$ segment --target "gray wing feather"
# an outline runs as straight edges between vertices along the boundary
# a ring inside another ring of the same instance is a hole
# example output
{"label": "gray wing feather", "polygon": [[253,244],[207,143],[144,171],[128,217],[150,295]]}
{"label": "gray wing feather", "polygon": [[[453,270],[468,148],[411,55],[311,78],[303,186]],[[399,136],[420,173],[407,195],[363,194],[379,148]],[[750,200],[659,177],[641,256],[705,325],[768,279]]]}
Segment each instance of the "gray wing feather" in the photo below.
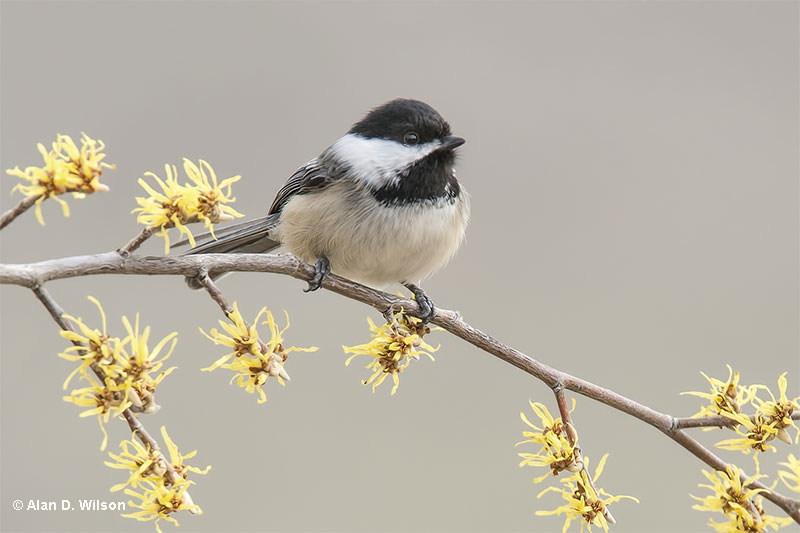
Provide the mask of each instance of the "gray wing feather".
{"label": "gray wing feather", "polygon": [[245,253],[256,253],[268,251],[280,245],[278,241],[271,239],[269,235],[278,223],[279,217],[277,214],[263,217],[231,226],[227,228],[222,228],[216,232],[217,240],[211,239],[206,242],[202,243],[187,251],[184,255],[188,255],[208,253],[226,253],[230,252]]}
{"label": "gray wing feather", "polygon": [[[261,217],[259,218],[245,221],[216,228],[214,234],[217,239],[222,238],[240,230],[256,225],[267,217]],[[195,241],[203,244],[207,241],[211,240],[215,240],[210,231],[194,235]],[[190,243],[188,239],[183,239],[175,243],[171,244],[170,248],[172,249],[184,246]]]}
{"label": "gray wing feather", "polygon": [[292,196],[296,194],[303,194],[323,188],[332,181],[328,173],[319,163],[317,159],[313,159],[304,166],[297,170],[293,175],[289,177],[284,185],[278,192],[272,204],[268,213],[273,214],[279,213]]}

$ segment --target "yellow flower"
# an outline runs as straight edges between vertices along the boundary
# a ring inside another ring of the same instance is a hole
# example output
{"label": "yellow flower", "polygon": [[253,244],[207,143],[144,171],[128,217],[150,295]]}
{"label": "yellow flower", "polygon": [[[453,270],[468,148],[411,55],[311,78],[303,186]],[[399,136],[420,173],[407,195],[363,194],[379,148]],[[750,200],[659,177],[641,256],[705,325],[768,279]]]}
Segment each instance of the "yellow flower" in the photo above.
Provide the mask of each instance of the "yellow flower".
{"label": "yellow flower", "polygon": [[48,198],[53,198],[61,205],[64,216],[69,216],[69,209],[67,203],[56,196],[70,192],[79,199],[88,193],[107,191],[108,187],[98,181],[104,167],[112,170],[115,166],[102,162],[106,155],[102,151],[105,146],[101,141],[92,139],[83,132],[81,141],[82,145],[80,151],[70,136],[59,134],[52,144],[53,149],[49,152],[41,142],[36,146],[43,157],[44,165],[40,167],[30,166],[23,171],[18,166],[6,171],[9,175],[16,176],[28,182],[28,184],[18,183],[11,191],[19,191],[27,197],[36,198],[35,207],[36,216],[41,225],[45,225],[41,212],[41,203]]}
{"label": "yellow flower", "polygon": [[231,185],[240,179],[240,175],[228,178],[219,183],[211,166],[205,160],[200,160],[200,167],[184,157],[184,169],[191,183],[178,184],[177,170],[174,165],[165,165],[166,179],[162,180],[155,173],[149,172],[144,174],[153,178],[161,188],[160,192],[150,187],[144,179],[140,178],[139,183],[150,196],[136,198],[139,207],[134,209],[132,213],[139,213],[136,221],[154,229],[160,228],[158,235],[165,239],[165,254],[169,253],[170,243],[167,229],[175,227],[186,236],[191,245],[195,246],[194,236],[185,224],[202,221],[213,235],[213,224],[243,216],[225,203],[232,203],[235,199],[231,197]]}
{"label": "yellow flower", "polygon": [[373,372],[369,378],[361,383],[365,385],[371,385],[373,393],[389,374],[393,380],[392,396],[396,393],[399,383],[399,374],[410,364],[411,360],[418,360],[420,355],[427,355],[433,362],[434,358],[429,352],[436,352],[440,347],[432,347],[423,340],[423,336],[433,331],[426,325],[422,325],[422,321],[401,311],[395,315],[391,324],[375,325],[371,318],[367,318],[372,333],[370,343],[354,346],[342,346],[344,352],[353,354],[344,362],[347,367],[356,356],[365,355],[374,358],[365,367]]}
{"label": "yellow flower", "polygon": [[237,175],[226,179],[218,184],[216,175],[212,167],[204,160],[199,160],[199,167],[188,159],[184,157],[184,169],[187,175],[197,189],[197,200],[196,217],[201,219],[214,237],[213,224],[222,221],[231,220],[235,217],[244,216],[226,204],[234,202],[235,198],[231,197],[231,185],[240,180],[241,176]]}
{"label": "yellow flower", "polygon": [[800,493],[800,459],[796,458],[793,454],[788,454],[788,462],[779,463],[781,466],[785,466],[788,470],[782,470],[777,473],[779,477],[786,487],[794,492]]}
{"label": "yellow flower", "polygon": [[753,506],[760,515],[760,519],[756,520],[737,516],[731,517],[725,522],[716,522],[710,518],[708,523],[713,529],[721,533],[758,533],[765,532],[770,528],[775,530],[793,523],[793,519],[788,517],[781,518],[776,516],[766,515],[760,503],[753,502]]}
{"label": "yellow flower", "polygon": [[691,506],[695,510],[724,513],[728,521],[721,524],[709,519],[709,525],[719,532],[760,532],[771,526],[775,529],[783,525],[787,525],[792,522],[791,518],[784,519],[772,516],[766,515],[762,507],[760,494],[768,491],[764,489],[746,487],[763,476],[757,474],[742,481],[742,473],[736,465],[729,465],[725,472],[718,471],[710,472],[703,470],[702,473],[712,484],[698,484],[699,487],[710,489],[712,494],[704,497],[690,496],[701,503]]}
{"label": "yellow flower", "polygon": [[[166,460],[159,451],[155,451],[133,440],[125,440],[119,445],[124,450],[119,454],[108,453],[114,461],[105,461],[106,465],[112,468],[131,471],[127,481],[113,486],[110,491],[114,492],[129,486],[135,488],[147,480],[157,485],[168,486],[172,484],[171,478],[167,475]],[[206,474],[210,469],[210,465],[202,470],[196,467],[184,464],[184,460],[196,455],[196,450],[184,455],[180,454],[177,447],[166,432],[166,428],[162,425],[161,432],[170,454],[170,462],[173,469],[183,480],[187,479],[189,472],[200,474]]]}
{"label": "yellow flower", "polygon": [[54,152],[62,159],[69,162],[71,174],[80,178],[81,182],[78,188],[80,193],[91,193],[99,191],[107,191],[109,187],[99,183],[99,178],[102,174],[104,168],[112,169],[116,166],[102,162],[106,155],[103,151],[106,145],[100,140],[95,140],[82,133],[80,150],[69,135],[58,135],[57,140],[53,145]]}
{"label": "yellow flower", "polygon": [[111,378],[106,378],[103,388],[88,375],[82,376],[91,383],[90,387],[73,390],[69,396],[63,396],[64,401],[70,402],[81,407],[90,408],[80,413],[79,417],[85,417],[97,415],[97,419],[104,436],[100,449],[105,450],[108,436],[104,426],[109,420],[111,416],[117,417],[131,405],[131,401],[123,401],[118,393],[118,389]]}
{"label": "yellow flower", "polygon": [[[589,480],[587,470],[589,463],[589,457],[584,457],[585,468],[561,480],[562,487],[549,487],[540,492],[537,497],[538,498],[549,492],[558,492],[567,503],[555,509],[547,511],[542,510],[536,511],[536,515],[565,515],[565,523],[561,532],[566,532],[573,520],[583,520],[590,532],[592,526],[600,526],[607,533],[609,525],[604,513],[605,507],[614,502],[624,499],[629,499],[639,503],[638,499],[624,495],[612,496],[602,489],[595,490]],[[596,483],[603,470],[608,454],[602,457],[592,478],[592,482]],[[581,523],[581,531],[585,524]]]}
{"label": "yellow flower", "polygon": [[[159,407],[154,401],[154,393],[159,383],[176,368],[173,367],[161,372],[165,360],[169,358],[177,342],[177,333],[173,332],[161,340],[152,351],[148,348],[149,326],[140,332],[138,313],[133,327],[127,317],[123,316],[122,321],[128,333],[124,339],[108,336],[106,316],[99,301],[90,295],[88,298],[98,307],[102,320],[102,330],[89,328],[81,319],[68,315],[62,315],[78,326],[80,332],[62,331],[62,336],[78,344],[67,349],[58,356],[71,361],[80,361],[80,365],[68,376],[64,383],[64,390],[77,372],[86,377],[88,369],[93,368],[103,372],[104,376],[111,380],[111,391],[120,393],[122,403],[131,403],[131,409],[135,412],[154,413]],[[171,339],[172,343],[164,356],[160,357],[162,350]],[[151,373],[162,372],[154,378]]]}
{"label": "yellow flower", "polygon": [[[517,453],[523,460],[519,466],[548,466],[554,477],[564,470],[576,473],[581,467],[576,461],[576,454],[577,438],[574,444],[570,443],[566,427],[561,418],[554,419],[544,404],[529,401],[531,408],[541,421],[542,427],[538,427],[529,421],[524,413],[520,413],[522,421],[535,431],[523,431],[523,435],[526,439],[515,444],[515,446],[528,443],[541,445],[541,449],[536,453]],[[550,471],[534,479],[534,484],[544,480],[550,473]],[[575,399],[570,412],[575,408]]]}
{"label": "yellow flower", "polygon": [[[161,372],[155,379],[149,374],[159,372],[164,365],[165,361],[170,357],[177,343],[177,332],[173,332],[161,339],[151,351],[147,345],[151,327],[146,327],[141,333],[139,329],[139,316],[137,312],[134,328],[127,317],[123,316],[122,321],[128,333],[125,342],[130,342],[130,355],[124,352],[118,352],[115,356],[120,375],[115,380],[120,389],[124,391],[124,399],[132,401],[132,410],[136,412],[152,413],[157,411],[160,407],[154,402],[154,394],[159,383],[177,367],[172,367]],[[166,353],[159,359],[162,350],[171,339],[172,342]]]}
{"label": "yellow flower", "polygon": [[40,224],[45,225],[41,210],[41,203],[48,198],[53,198],[61,205],[64,216],[69,217],[69,204],[56,196],[78,187],[80,183],[79,179],[69,173],[69,165],[64,161],[56,157],[54,153],[47,151],[41,143],[37,146],[43,157],[45,163],[43,167],[30,166],[23,171],[16,167],[12,169],[6,169],[8,174],[27,180],[31,184],[27,185],[20,183],[12,187],[12,192],[17,191],[28,197],[36,197],[35,208],[35,214]]}
{"label": "yellow flower", "polygon": [[774,427],[775,421],[769,422],[760,415],[756,415],[752,421],[747,415],[730,413],[723,411],[723,415],[738,423],[734,429],[740,437],[738,438],[727,439],[716,443],[716,446],[723,449],[741,451],[746,454],[753,453],[753,457],[758,471],[759,467],[758,452],[764,452],[768,450],[775,452],[776,450],[774,446],[767,444],[777,436],[778,430]]}
{"label": "yellow flower", "polygon": [[[800,430],[791,418],[795,409],[800,409],[800,396],[790,400],[786,395],[787,384],[786,371],[778,378],[779,396],[777,400],[768,387],[758,384],[751,386],[752,402],[757,408],[757,413],[765,417],[768,423],[774,423],[774,427],[777,431],[777,437],[788,444],[791,444],[791,439],[785,429],[792,426],[795,430],[795,437],[794,442],[797,443],[800,436]],[[762,389],[767,391],[771,398],[771,401],[763,401],[757,397],[757,391]]]}
{"label": "yellow flower", "polygon": [[745,488],[750,484],[763,476],[755,475],[745,479],[744,484],[741,479],[742,473],[736,465],[732,464],[727,467],[726,472],[718,471],[702,471],[703,476],[709,480],[711,485],[698,483],[698,487],[706,488],[712,490],[712,495],[701,498],[693,495],[689,496],[702,503],[693,505],[693,509],[704,511],[721,512],[728,514],[742,515],[750,513],[749,504],[750,500],[757,495],[766,491],[765,489],[753,488],[749,489]]}
{"label": "yellow flower", "polygon": [[263,307],[254,319],[252,327],[247,325],[238,309],[238,304],[234,301],[232,311],[226,314],[232,324],[219,319],[219,323],[227,335],[220,332],[215,328],[210,329],[210,335],[200,328],[200,332],[215,344],[221,344],[234,350],[222,356],[209,367],[201,369],[205,371],[211,371],[217,368],[234,356],[250,355],[256,357],[260,354],[260,347],[257,329],[258,320],[267,312],[267,308]]}
{"label": "yellow flower", "polygon": [[703,372],[701,372],[711,386],[711,393],[707,393],[692,391],[680,393],[683,394],[697,396],[709,400],[709,404],[702,407],[700,411],[693,416],[693,418],[718,415],[726,413],[740,413],[740,408],[751,401],[751,389],[739,385],[739,372],[734,372],[728,364],[729,376],[726,382],[710,377]]}
{"label": "yellow flower", "polygon": [[140,521],[155,521],[156,531],[161,533],[159,521],[164,519],[178,526],[177,520],[170,515],[181,510],[188,510],[197,514],[202,514],[201,507],[189,502],[185,495],[187,489],[193,482],[186,480],[181,480],[173,485],[164,485],[163,478],[157,482],[151,479],[147,479],[142,482],[143,488],[142,493],[129,489],[124,489],[127,495],[137,498],[140,502],[128,501],[129,505],[140,510],[133,513],[123,514],[122,517],[134,518]]}
{"label": "yellow flower", "polygon": [[66,379],[63,385],[65,390],[73,377],[79,372],[83,375],[87,375],[87,369],[94,365],[103,371],[106,376],[117,376],[120,370],[115,364],[115,360],[119,355],[127,341],[123,341],[116,337],[110,337],[107,333],[107,325],[106,316],[102,307],[98,300],[92,296],[88,296],[89,300],[97,306],[102,320],[102,330],[89,328],[81,319],[67,314],[61,316],[77,325],[81,333],[62,329],[61,336],[69,340],[80,344],[69,347],[58,356],[71,361],[80,361],[81,363]]}
{"label": "yellow flower", "polygon": [[210,465],[203,469],[185,464],[184,460],[194,457],[197,453],[197,449],[184,455],[180,453],[176,444],[171,439],[167,433],[165,426],[161,426],[161,430],[162,436],[167,446],[170,456],[170,464],[177,474],[185,479],[188,477],[188,473],[191,472],[204,475],[211,469]]}
{"label": "yellow flower", "polygon": [[133,440],[124,440],[119,444],[123,451],[118,454],[109,452],[109,456],[115,461],[107,461],[103,463],[111,468],[131,471],[128,480],[122,483],[112,486],[111,492],[119,491],[129,485],[135,489],[143,480],[150,478],[162,478],[166,473],[166,469],[161,460],[161,454],[148,448]]}
{"label": "yellow flower", "polygon": [[160,228],[158,235],[165,239],[165,254],[169,253],[170,240],[167,232],[169,228],[175,227],[188,238],[193,247],[195,244],[194,237],[189,229],[184,225],[190,222],[194,214],[191,209],[197,205],[197,190],[193,187],[179,184],[177,180],[177,169],[169,164],[165,165],[166,179],[164,180],[152,172],[146,172],[144,176],[152,176],[161,188],[161,192],[156,191],[141,177],[138,182],[150,196],[146,197],[137,197],[136,201],[140,207],[134,209],[131,213],[139,213],[136,220],[150,228]]}
{"label": "yellow flower", "polygon": [[[264,306],[256,316],[251,327],[247,325],[238,309],[238,304],[234,302],[232,312],[226,313],[232,324],[220,320],[219,322],[227,335],[214,328],[210,329],[210,334],[200,329],[201,333],[214,343],[226,346],[234,350],[219,358],[210,366],[201,370],[212,371],[220,367],[231,370],[235,373],[229,383],[236,381],[237,385],[252,394],[257,391],[259,395],[258,403],[266,403],[266,396],[262,388],[269,377],[275,377],[282,386],[290,379],[284,368],[284,363],[292,351],[315,352],[317,347],[303,348],[283,346],[283,333],[290,327],[289,318],[286,312],[286,327],[279,329],[271,312]],[[257,329],[258,322],[263,314],[267,318],[262,324],[270,328],[270,339],[264,343],[260,338]],[[232,358],[232,362],[228,362]]]}

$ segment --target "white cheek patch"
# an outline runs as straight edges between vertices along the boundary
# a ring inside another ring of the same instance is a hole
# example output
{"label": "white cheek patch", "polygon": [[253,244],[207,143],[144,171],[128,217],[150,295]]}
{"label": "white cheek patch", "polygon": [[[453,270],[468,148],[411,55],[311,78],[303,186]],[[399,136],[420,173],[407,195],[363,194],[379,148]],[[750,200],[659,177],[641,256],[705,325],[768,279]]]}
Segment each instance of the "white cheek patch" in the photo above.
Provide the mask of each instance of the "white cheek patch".
{"label": "white cheek patch", "polygon": [[434,151],[441,146],[440,141],[436,140],[420,145],[407,145],[391,140],[375,138],[366,138],[356,134],[347,134],[331,145],[331,150],[337,159],[350,166],[352,177],[372,188],[377,189],[397,182],[400,178],[402,171]]}

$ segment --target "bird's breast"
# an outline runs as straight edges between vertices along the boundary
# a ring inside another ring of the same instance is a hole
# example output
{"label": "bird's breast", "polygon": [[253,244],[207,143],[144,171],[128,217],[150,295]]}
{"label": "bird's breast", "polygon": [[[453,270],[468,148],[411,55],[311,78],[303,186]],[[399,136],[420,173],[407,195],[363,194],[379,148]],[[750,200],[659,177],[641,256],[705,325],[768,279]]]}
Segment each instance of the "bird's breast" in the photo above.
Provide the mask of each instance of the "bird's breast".
{"label": "bird's breast", "polygon": [[463,188],[457,197],[450,196],[400,205],[386,205],[379,202],[365,189],[343,180],[317,192],[294,196],[282,210],[279,228],[279,236],[284,246],[306,262],[312,263],[321,255],[328,256],[334,273],[375,287],[383,287],[395,282],[418,282],[434,273],[452,257],[462,242],[469,215],[468,197]]}

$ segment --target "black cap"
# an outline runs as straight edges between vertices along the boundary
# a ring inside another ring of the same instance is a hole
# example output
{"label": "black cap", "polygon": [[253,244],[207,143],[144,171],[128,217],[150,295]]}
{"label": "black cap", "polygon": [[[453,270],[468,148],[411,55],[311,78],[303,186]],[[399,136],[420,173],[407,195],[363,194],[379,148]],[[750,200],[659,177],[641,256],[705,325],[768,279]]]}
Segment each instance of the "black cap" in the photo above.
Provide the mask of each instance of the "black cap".
{"label": "black cap", "polygon": [[450,126],[436,110],[422,101],[410,99],[395,99],[372,110],[359,122],[353,126],[348,133],[360,135],[367,138],[380,138],[394,140],[403,144],[405,134],[411,132],[416,133],[418,137],[418,143],[422,144],[437,139],[441,140],[450,135]]}

